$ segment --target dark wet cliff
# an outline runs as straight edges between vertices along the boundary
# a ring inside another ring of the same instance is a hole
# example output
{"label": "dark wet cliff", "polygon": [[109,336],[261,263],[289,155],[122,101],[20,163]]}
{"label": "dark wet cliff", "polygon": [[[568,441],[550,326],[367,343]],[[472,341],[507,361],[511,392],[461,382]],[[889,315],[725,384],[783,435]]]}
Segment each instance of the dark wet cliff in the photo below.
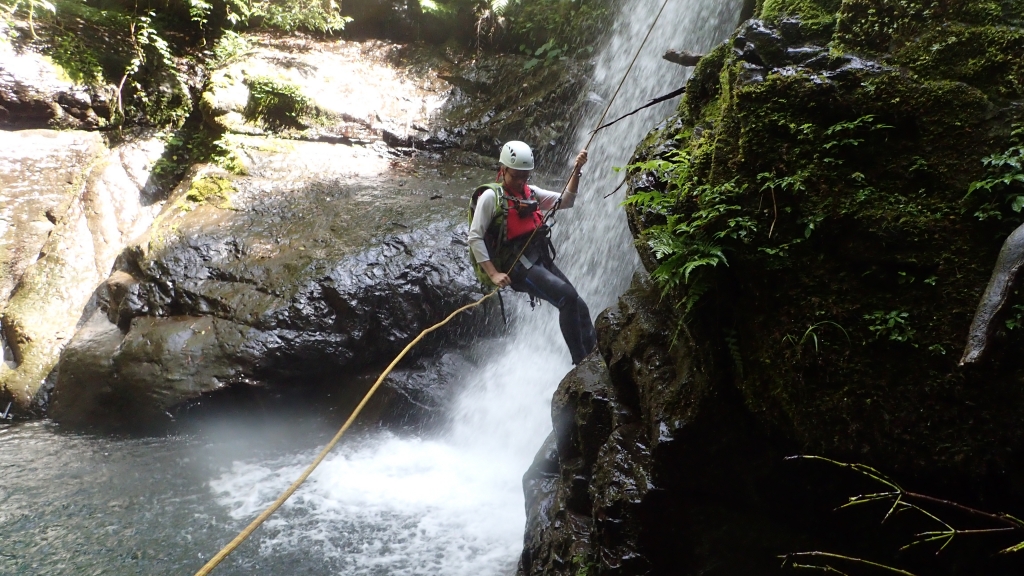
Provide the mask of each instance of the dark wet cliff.
{"label": "dark wet cliff", "polygon": [[[639,146],[630,169],[629,220],[654,284],[638,281],[618,305],[600,317],[601,353],[562,381],[553,409],[555,432],[524,480],[530,514],[521,574],[763,574],[780,572],[780,555],[815,550],[864,558],[923,574],[1020,573],[1019,557],[994,554],[1015,539],[959,537],[941,556],[931,543],[898,552],[918,532],[943,528],[913,511],[880,528],[887,506],[832,513],[848,497],[877,490],[859,474],[822,462],[784,461],[786,455],[809,454],[873,466],[910,489],[993,511],[1022,510],[1019,414],[1024,406],[1020,296],[1010,296],[987,360],[969,369],[957,366],[970,323],[1003,241],[1022,222],[1021,147],[1024,139],[1024,6],[1022,2],[769,0],[759,4],[756,16],[698,64],[679,111]],[[865,565],[820,559],[810,562],[855,574]],[[954,525],[961,519],[947,509],[934,513]]]}

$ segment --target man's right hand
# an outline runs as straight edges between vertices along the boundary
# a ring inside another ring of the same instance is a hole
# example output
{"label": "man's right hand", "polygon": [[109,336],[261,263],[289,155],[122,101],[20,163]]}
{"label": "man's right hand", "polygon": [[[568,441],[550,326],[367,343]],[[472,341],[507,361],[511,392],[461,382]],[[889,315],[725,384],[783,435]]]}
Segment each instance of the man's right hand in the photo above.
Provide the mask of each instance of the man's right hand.
{"label": "man's right hand", "polygon": [[511,283],[511,279],[507,274],[499,272],[495,272],[489,275],[490,279],[497,287],[502,288],[509,286]]}
{"label": "man's right hand", "polygon": [[503,288],[508,286],[511,284],[511,280],[508,275],[499,271],[490,260],[479,262],[479,264],[488,275],[492,283],[496,285],[499,288]]}

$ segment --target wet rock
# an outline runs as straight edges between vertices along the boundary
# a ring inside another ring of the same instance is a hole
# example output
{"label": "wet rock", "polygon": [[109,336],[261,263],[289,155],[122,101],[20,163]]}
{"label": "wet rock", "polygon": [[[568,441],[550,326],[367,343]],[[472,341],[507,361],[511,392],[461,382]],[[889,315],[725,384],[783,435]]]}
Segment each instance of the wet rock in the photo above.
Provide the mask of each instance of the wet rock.
{"label": "wet rock", "polygon": [[[79,350],[75,342],[65,354],[50,414],[67,425],[141,428],[165,425],[175,407],[224,388],[255,385],[300,386],[330,380],[344,388],[367,370],[390,361],[417,333],[478,296],[479,286],[466,264],[462,190],[427,201],[437,187],[447,186],[426,176],[432,167],[412,165],[396,174],[389,162],[371,150],[338,145],[253,138],[246,141],[247,177],[208,168],[198,169],[171,195],[154,226],[119,255],[113,272],[92,301],[106,322],[122,331],[122,339],[107,361],[85,359],[96,350]],[[409,373],[395,386],[392,419],[410,421],[416,405],[431,406],[446,402],[437,388],[445,373],[417,376]],[[430,353],[444,342],[478,333],[485,326],[475,312],[453,322],[441,336],[427,338],[414,355]],[[97,386],[112,386],[124,402],[89,402]],[[403,187],[400,182],[419,172],[425,176]]]}
{"label": "wet rock", "polygon": [[421,359],[414,367],[394,370],[383,383],[367,410],[377,413],[373,420],[389,428],[422,432],[443,424],[460,388],[458,380],[460,375],[465,374],[471,362],[456,350]]}
{"label": "wet rock", "polygon": [[796,64],[802,64],[815,59],[823,55],[827,52],[825,48],[814,46],[801,46],[799,47],[787,48],[786,53],[787,60]]}
{"label": "wet rock", "polygon": [[684,66],[691,67],[696,66],[704,55],[702,54],[697,54],[687,51],[669,50],[663,55],[663,59]]}
{"label": "wet rock", "polygon": [[4,178],[2,210],[4,229],[3,274],[0,278],[0,323],[17,366],[0,370],[0,393],[15,399],[21,412],[33,405],[46,406],[46,390],[40,386],[52,371],[62,348],[71,338],[95,287],[110,271],[112,263],[125,244],[149,225],[159,208],[152,202],[158,191],[148,180],[149,169],[163,151],[163,144],[156,140],[138,140],[108,150],[98,135],[41,131],[0,132],[2,162],[12,165],[9,170],[0,171]]}
{"label": "wet rock", "polygon": [[526,538],[518,569],[518,574],[533,575],[574,576],[591,565],[589,561],[591,550],[589,541],[593,526],[593,521],[588,513],[579,513],[568,510],[566,506],[567,500],[564,496],[564,484],[561,480],[558,451],[553,431],[544,443],[523,479],[524,492],[526,496],[527,518]]}
{"label": "wet rock", "polygon": [[591,538],[600,574],[647,574],[651,568],[650,561],[642,553],[638,544],[641,532],[652,527],[645,525],[648,519],[642,514],[647,494],[654,488],[650,470],[650,455],[645,444],[642,428],[636,424],[621,427],[614,432],[603,447],[594,468],[594,476],[590,486],[594,503],[594,530]]}
{"label": "wet rock", "polygon": [[[553,149],[568,136],[570,119],[580,107],[585,105],[584,90],[586,63],[575,60],[527,67],[528,57],[505,54],[480,58],[458,65],[458,75],[452,77],[452,90],[439,113],[434,130],[444,129],[457,139],[462,149],[485,155],[494,155],[504,141],[516,139],[532,143],[539,159],[543,159],[545,152]],[[501,86],[499,90],[480,91],[479,86]],[[514,109],[507,106],[510,101],[516,101]]]}
{"label": "wet rock", "polygon": [[[598,316],[599,354],[592,355],[566,376],[556,390],[552,408],[553,432],[524,478],[528,514],[527,533],[519,574],[659,574],[688,573],[709,565],[727,566],[734,573],[745,573],[768,556],[779,535],[790,533],[777,523],[744,520],[765,512],[760,495],[751,494],[751,486],[762,486],[765,491],[777,490],[777,469],[784,451],[761,438],[732,383],[716,368],[720,359],[698,347],[684,330],[671,344],[664,337],[672,330],[671,315],[661,309],[660,297],[648,282],[639,278],[617,304]],[[735,558],[730,545],[744,541],[746,558]]]}
{"label": "wet rock", "polygon": [[624,438],[635,439],[638,428],[636,413],[620,396],[613,384],[606,364],[598,354],[587,358],[561,382],[552,402],[553,431],[524,478],[528,515],[526,540],[519,568],[519,574],[576,574],[599,564],[611,566],[631,561],[635,554],[621,550],[607,550],[600,543],[602,538],[610,542],[609,531],[621,535],[617,528],[623,520],[624,501],[639,501],[642,497],[624,473],[614,471],[618,465],[630,466],[634,459],[633,448],[640,445],[631,440],[623,443]]}
{"label": "wet rock", "polygon": [[745,46],[744,59],[750,58],[751,63],[775,67],[785,64],[788,44],[776,28],[767,25],[761,20],[750,20],[741,27],[737,39],[741,38],[745,39]]}

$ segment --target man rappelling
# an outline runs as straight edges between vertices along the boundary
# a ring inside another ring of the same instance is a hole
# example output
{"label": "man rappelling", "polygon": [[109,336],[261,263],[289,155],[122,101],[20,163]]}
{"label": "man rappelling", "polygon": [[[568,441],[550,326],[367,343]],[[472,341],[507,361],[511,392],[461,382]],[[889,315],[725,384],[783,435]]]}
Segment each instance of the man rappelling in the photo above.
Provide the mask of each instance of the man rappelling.
{"label": "man rappelling", "polygon": [[588,307],[565,276],[554,263],[554,250],[550,240],[550,231],[541,212],[557,208],[571,208],[575,203],[582,166],[587,162],[587,150],[582,150],[576,158],[572,175],[562,195],[527,184],[535,165],[532,149],[524,142],[510,141],[502,147],[497,182],[478,187],[473,193],[470,208],[471,225],[468,237],[471,261],[478,277],[486,285],[502,288],[507,286],[553,304],[559,311],[560,328],[571,355],[573,364],[577,364],[596,347],[596,335]]}

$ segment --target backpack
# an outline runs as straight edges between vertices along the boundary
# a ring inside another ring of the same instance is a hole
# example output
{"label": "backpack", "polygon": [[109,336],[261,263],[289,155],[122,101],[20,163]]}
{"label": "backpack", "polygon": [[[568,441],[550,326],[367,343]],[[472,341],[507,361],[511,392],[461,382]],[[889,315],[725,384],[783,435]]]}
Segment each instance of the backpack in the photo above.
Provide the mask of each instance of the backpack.
{"label": "backpack", "polygon": [[[493,190],[496,196],[495,209],[490,225],[485,233],[484,242],[492,256],[499,254],[507,234],[507,225],[508,203],[505,199],[503,188],[500,183],[490,183],[478,187],[472,193],[468,209],[468,222],[471,227],[479,196],[487,190]],[[469,253],[470,261],[476,276],[483,286],[490,288],[496,287],[488,275],[479,264],[470,247]]]}

